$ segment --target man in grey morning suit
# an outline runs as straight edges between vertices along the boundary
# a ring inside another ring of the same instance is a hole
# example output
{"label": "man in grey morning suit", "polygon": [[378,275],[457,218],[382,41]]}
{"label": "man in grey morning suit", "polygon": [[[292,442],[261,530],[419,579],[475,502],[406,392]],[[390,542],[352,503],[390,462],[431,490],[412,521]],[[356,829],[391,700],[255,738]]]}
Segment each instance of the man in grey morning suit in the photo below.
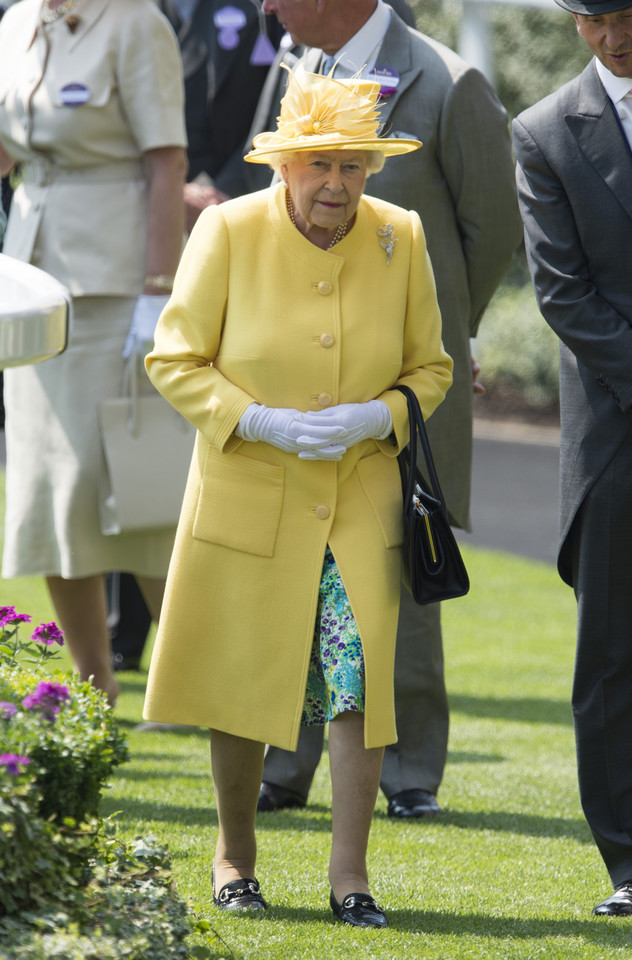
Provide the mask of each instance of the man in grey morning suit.
{"label": "man in grey morning suit", "polygon": [[[383,91],[381,121],[388,136],[417,137],[424,145],[415,155],[396,159],[368,181],[367,193],[420,213],[436,278],[445,347],[454,359],[454,383],[445,400],[428,424],[441,482],[454,523],[468,529],[472,438],[472,367],[469,339],[475,335],[482,313],[509,264],[521,234],[506,113],[483,76],[446,47],[413,30],[379,0],[264,0],[263,11],[275,14],[296,42],[312,47],[303,58],[307,70],[320,71],[324,52],[337,60],[335,76],[348,76],[361,69],[380,78]],[[447,753],[448,724],[439,605],[418,607],[404,589],[401,600],[395,673],[398,744],[386,749],[381,782],[392,816],[407,817],[440,812],[435,798],[442,777]],[[304,803],[322,749],[322,729],[304,727],[296,755],[271,748],[265,762],[260,809]],[[278,98],[258,106],[259,123],[272,123],[277,113]],[[261,101],[273,85],[271,70]]]}
{"label": "man in grey morning suit", "polygon": [[534,286],[541,312],[560,338],[561,450],[561,507],[558,569],[563,579],[574,588],[578,602],[578,628],[573,700],[580,794],[584,812],[616,892],[593,910],[599,915],[632,915],[632,556],[632,117],[632,7],[629,0],[556,0],[571,13],[595,58],[578,77],[519,116],[514,123],[519,195]]}

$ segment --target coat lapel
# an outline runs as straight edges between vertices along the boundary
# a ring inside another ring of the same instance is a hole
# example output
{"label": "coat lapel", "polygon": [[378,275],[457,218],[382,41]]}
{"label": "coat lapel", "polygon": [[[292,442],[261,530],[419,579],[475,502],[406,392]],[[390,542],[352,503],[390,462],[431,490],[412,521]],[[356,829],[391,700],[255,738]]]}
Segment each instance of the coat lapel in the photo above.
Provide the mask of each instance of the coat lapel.
{"label": "coat lapel", "polygon": [[629,217],[632,218],[632,154],[617,120],[612,104],[596,72],[595,65],[591,62],[580,78],[577,113],[567,114],[565,120],[582,153],[608,186]]}
{"label": "coat lapel", "polygon": [[388,130],[388,120],[397,102],[404,92],[415,80],[422,71],[422,67],[413,62],[410,36],[408,29],[398,16],[393,13],[376,61],[376,67],[391,67],[398,70],[399,76],[399,83],[393,95],[381,101],[380,108],[380,118],[384,135],[392,135],[393,131]]}

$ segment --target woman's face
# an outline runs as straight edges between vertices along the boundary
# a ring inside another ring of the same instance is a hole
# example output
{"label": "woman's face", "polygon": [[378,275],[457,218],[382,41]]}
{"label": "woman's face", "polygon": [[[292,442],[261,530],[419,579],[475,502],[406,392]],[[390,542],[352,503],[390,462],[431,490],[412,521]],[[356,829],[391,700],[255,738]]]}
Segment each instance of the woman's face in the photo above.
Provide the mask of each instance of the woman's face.
{"label": "woman's face", "polygon": [[367,177],[365,156],[362,151],[340,150],[297,152],[281,169],[281,173],[288,186],[293,202],[296,225],[302,233],[310,239],[315,235],[322,235],[323,231],[332,236],[341,223],[351,220],[357,210]]}

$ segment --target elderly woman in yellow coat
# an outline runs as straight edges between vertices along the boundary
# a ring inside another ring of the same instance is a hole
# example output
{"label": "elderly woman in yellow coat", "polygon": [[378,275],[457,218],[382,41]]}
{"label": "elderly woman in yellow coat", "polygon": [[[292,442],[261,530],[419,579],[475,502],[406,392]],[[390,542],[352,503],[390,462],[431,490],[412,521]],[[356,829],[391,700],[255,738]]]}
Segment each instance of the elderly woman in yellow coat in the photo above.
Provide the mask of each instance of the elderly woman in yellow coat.
{"label": "elderly woman in yellow coat", "polygon": [[219,822],[213,881],[214,902],[224,909],[266,909],[255,876],[255,819],[265,742],[295,750],[301,723],[330,723],[329,743],[332,786],[331,908],[338,919],[359,926],[386,926],[386,917],[369,892],[365,855],[385,744],[396,741],[393,695],[393,666],[400,583],[402,496],[396,456],[409,438],[406,399],[393,387],[406,383],[416,392],[426,417],[439,405],[451,382],[452,361],[442,347],[440,316],[422,226],[416,214],[363,195],[366,177],[389,157],[420,147],[418,141],[377,138],[376,84],[309,75],[300,70],[291,77],[276,133],[260,135],[246,160],[271,163],[284,177],[279,185],[204,211],[188,243],[146,367],[154,384],[198,431],[149,678],[145,714],[150,720],[210,726],[212,767]]}

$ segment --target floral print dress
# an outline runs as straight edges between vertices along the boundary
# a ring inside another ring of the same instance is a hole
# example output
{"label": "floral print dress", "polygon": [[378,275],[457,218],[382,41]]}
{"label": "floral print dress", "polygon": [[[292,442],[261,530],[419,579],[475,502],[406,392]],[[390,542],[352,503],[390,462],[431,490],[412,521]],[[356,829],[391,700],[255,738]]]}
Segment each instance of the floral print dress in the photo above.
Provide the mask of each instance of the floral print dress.
{"label": "floral print dress", "polygon": [[327,547],[323,564],[312,649],[307,681],[305,698],[301,722],[303,726],[323,725],[345,711],[364,712],[365,677],[362,644],[348,598],[332,551]]}

